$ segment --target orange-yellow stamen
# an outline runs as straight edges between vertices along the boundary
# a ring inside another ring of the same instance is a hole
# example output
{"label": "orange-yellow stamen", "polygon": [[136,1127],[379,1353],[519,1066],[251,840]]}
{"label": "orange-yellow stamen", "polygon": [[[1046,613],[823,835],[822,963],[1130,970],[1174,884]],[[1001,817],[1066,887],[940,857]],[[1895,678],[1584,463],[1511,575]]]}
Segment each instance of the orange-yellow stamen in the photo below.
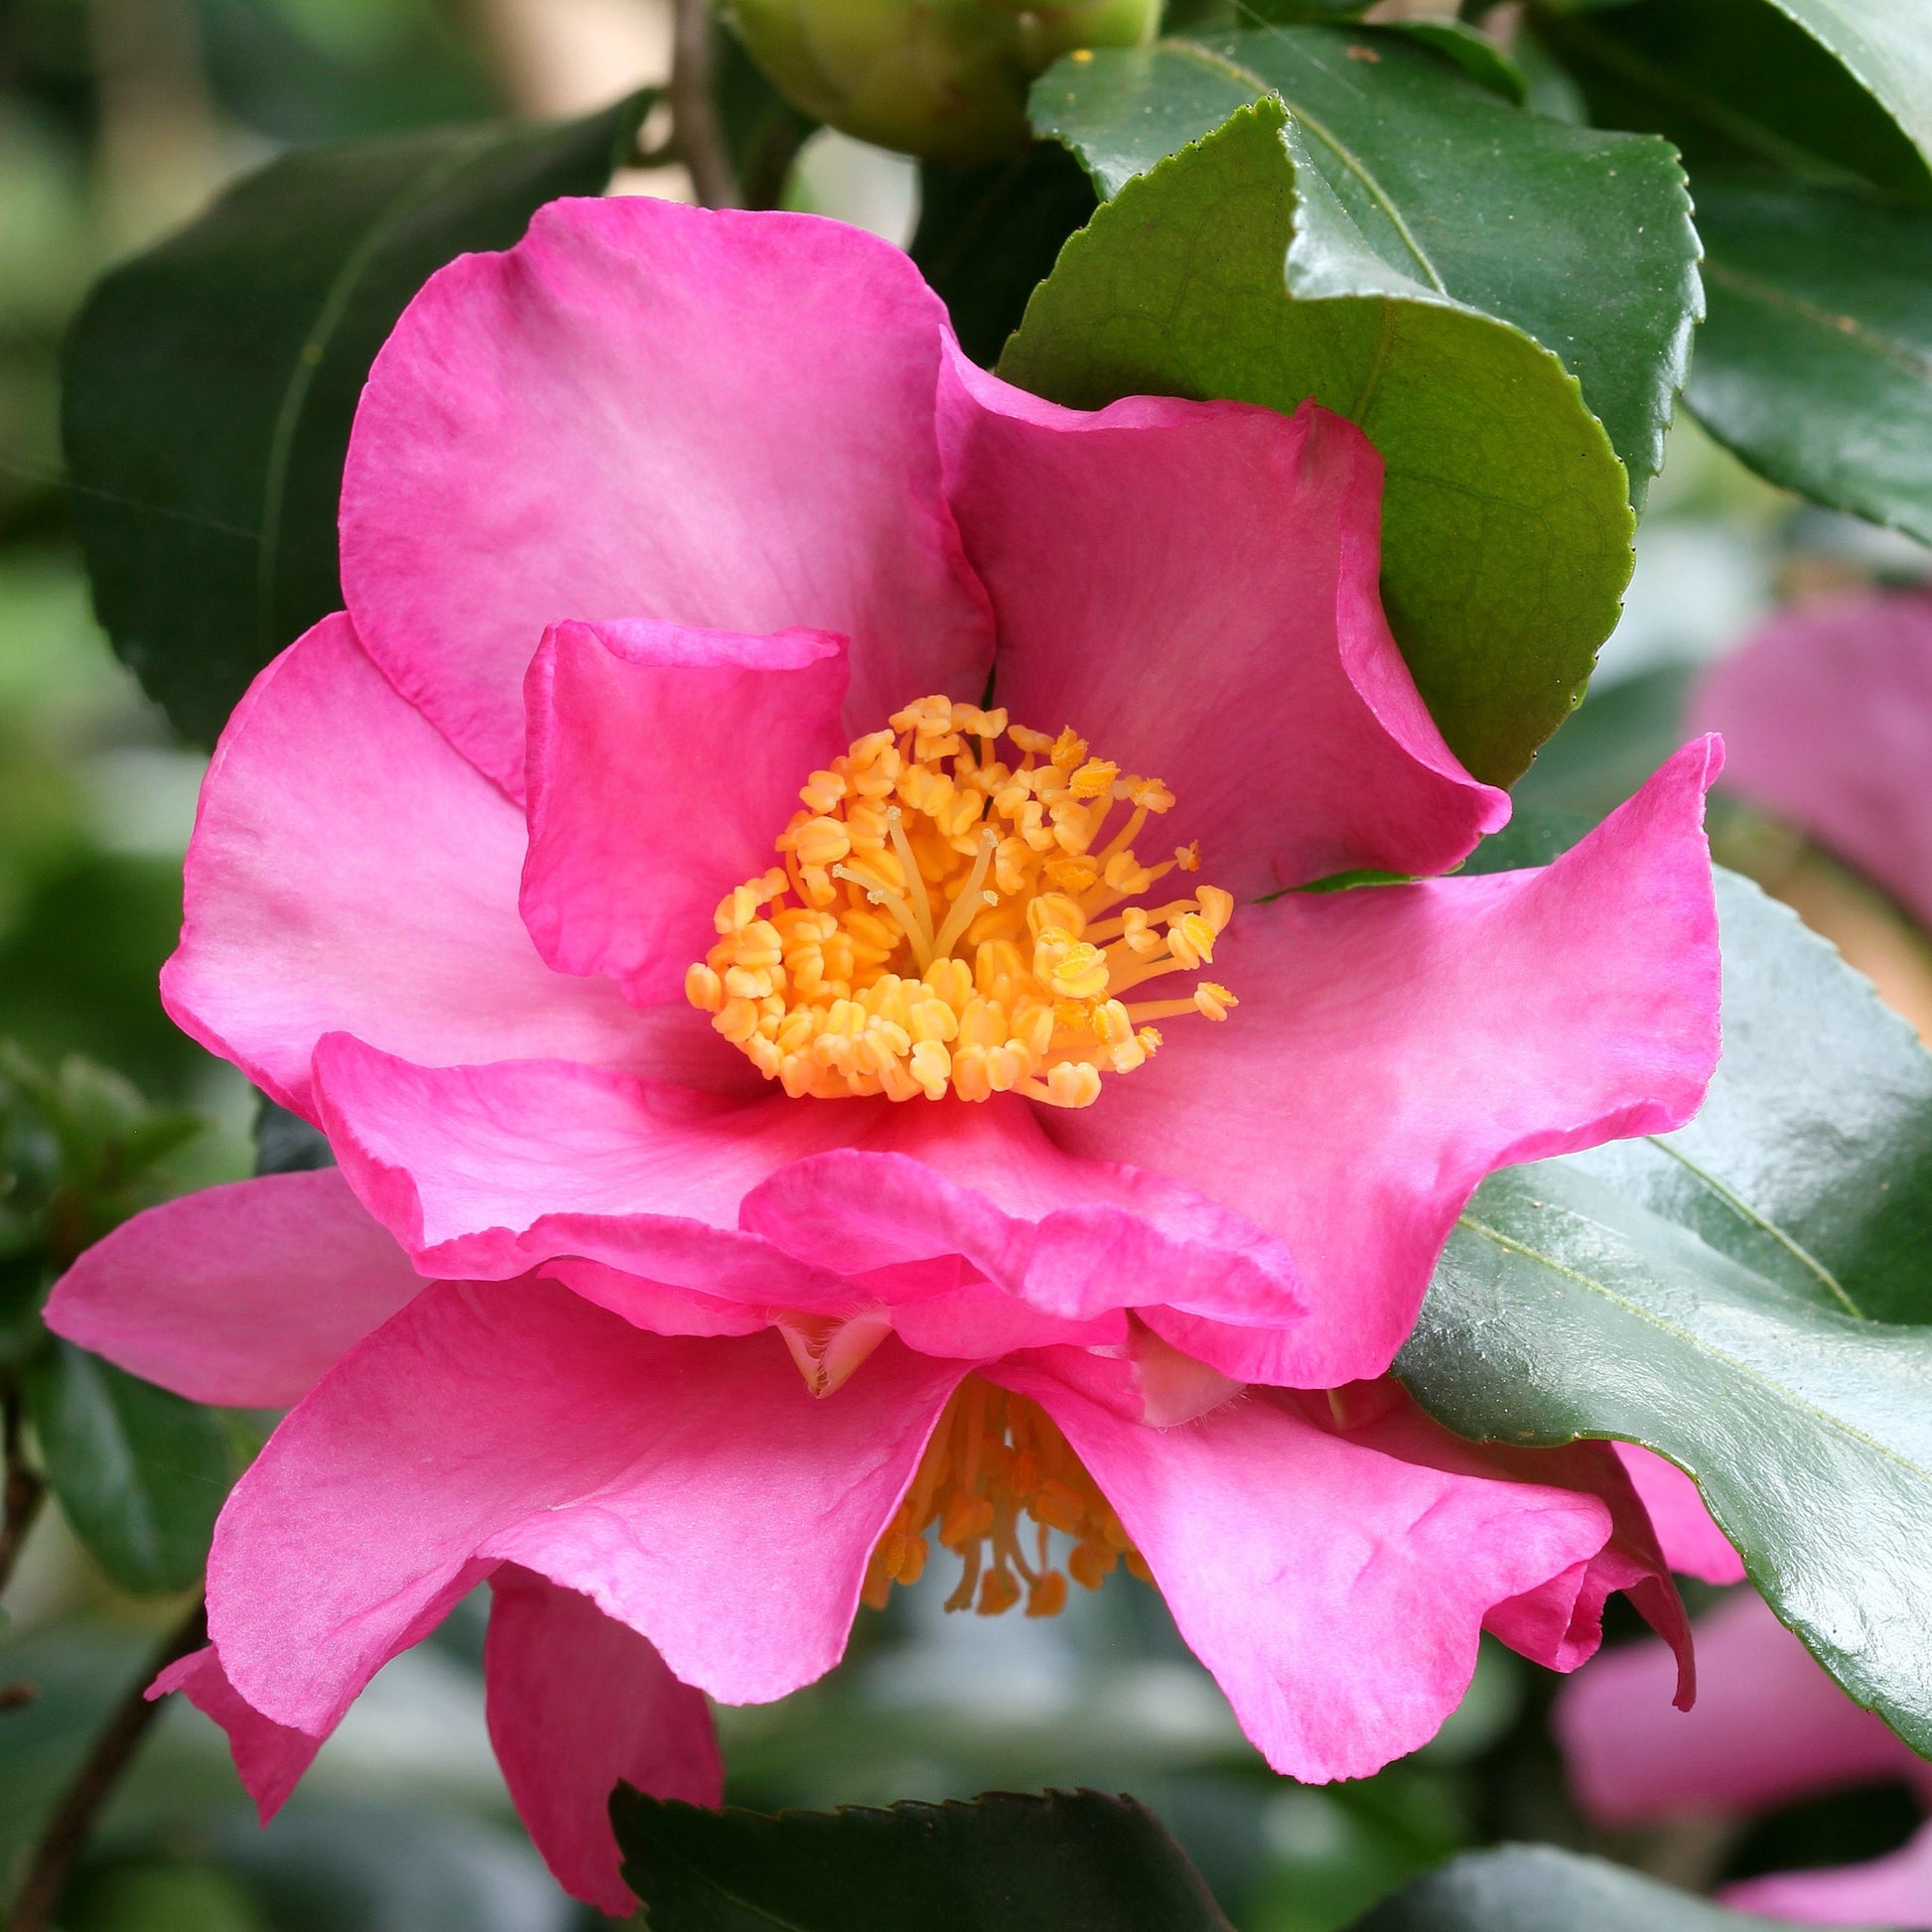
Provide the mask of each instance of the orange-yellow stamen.
{"label": "orange-yellow stamen", "polygon": [[[1055,1615],[1066,1603],[1067,1577],[1051,1565],[1049,1533],[1056,1530],[1072,1542],[1064,1567],[1085,1588],[1096,1589],[1122,1559],[1134,1575],[1152,1580],[1116,1516],[1060,1432],[1036,1404],[973,1377],[954,1393],[927,1447],[909,1492],[870,1558],[863,1600],[883,1609],[894,1585],[917,1582],[929,1554],[928,1531],[963,1560],[962,1576],[945,1608],[997,1615],[1026,1597],[1027,1615]],[[1033,1524],[1031,1561],[1022,1545],[1022,1516]]]}
{"label": "orange-yellow stamen", "polygon": [[[733,889],[716,910],[717,944],[686,972],[686,997],[766,1075],[794,1096],[986,1099],[1005,1090],[1068,1108],[1097,1100],[1103,1072],[1129,1073],[1161,1046],[1161,1034],[1141,1021],[1192,1013],[1220,1021],[1237,1002],[1225,988],[1203,981],[1179,998],[1130,1005],[1121,996],[1151,980],[1207,966],[1235,908],[1231,895],[1210,886],[1156,907],[1135,902],[1171,872],[1198,870],[1198,844],[1176,848],[1174,859],[1144,866],[1132,847],[1150,815],[1168,812],[1175,799],[1160,780],[1121,772],[1068,728],[1055,738],[1009,723],[1006,714],[933,696],[902,709],[801,786],[802,807],[775,842],[782,864]],[[1129,807],[1125,823],[1107,832],[1116,803]]]}

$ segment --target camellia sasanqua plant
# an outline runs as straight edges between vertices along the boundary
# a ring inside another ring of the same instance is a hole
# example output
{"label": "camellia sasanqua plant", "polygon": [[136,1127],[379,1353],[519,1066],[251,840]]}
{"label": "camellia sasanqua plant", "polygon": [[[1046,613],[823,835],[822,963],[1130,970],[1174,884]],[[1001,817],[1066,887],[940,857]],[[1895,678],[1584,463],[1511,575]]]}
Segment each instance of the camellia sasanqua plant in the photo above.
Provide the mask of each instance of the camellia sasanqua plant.
{"label": "camellia sasanqua plant", "polygon": [[[207,1640],[154,1677],[217,1721],[266,1819],[375,1673],[486,1585],[489,1736],[531,1840],[572,1896],[658,1927],[1213,1927],[1217,1907],[1146,1810],[1089,1793],[774,1819],[728,1810],[710,1703],[762,1704],[823,1677],[862,1620],[943,1562],[956,1610],[1047,1618],[1118,1571],[1155,1589],[1272,1770],[1308,1782],[1365,1777],[1430,1741],[1468,1688],[1483,1634],[1560,1673],[1590,1658],[1617,1593],[1675,1653],[1665,1704],[1695,1699],[1696,1648],[1673,1576],[1752,1580],[1766,1608],[1905,1751],[1931,1751],[1932,1060],[1820,939],[1709,856],[1703,813],[1725,747],[1696,734],[1597,825],[1513,815],[1510,790],[1581,700],[1631,570],[1632,534],[1680,405],[1766,477],[1826,504],[1932,538],[1932,42],[1904,0],[1629,0],[1394,18],[1284,0],[1254,10],[745,0],[728,19],[683,4],[667,110],[700,206],[606,192],[657,101],[640,94],[570,125],[472,127],[288,153],[100,283],[69,338],[64,417],[76,519],[102,625],[182,732],[212,747],[163,997],[178,1026],[247,1074],[302,1157],[137,1214],[75,1259],[44,1304],[48,1330],[192,1403],[287,1413],[227,1497],[207,1556]],[[1376,1926],[1725,1924],[1721,1908],[1547,1851],[1472,1859],[1377,1909]],[[910,251],[781,202],[783,149],[821,119],[922,158]]]}

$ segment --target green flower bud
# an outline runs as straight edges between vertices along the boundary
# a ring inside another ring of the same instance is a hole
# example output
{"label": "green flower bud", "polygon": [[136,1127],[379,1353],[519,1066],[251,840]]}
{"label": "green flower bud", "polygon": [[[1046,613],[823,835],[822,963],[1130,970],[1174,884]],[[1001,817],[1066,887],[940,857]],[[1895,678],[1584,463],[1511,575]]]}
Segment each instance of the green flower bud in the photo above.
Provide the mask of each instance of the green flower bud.
{"label": "green flower bud", "polygon": [[752,58],[794,103],[834,127],[877,145],[954,164],[991,160],[1021,150],[1029,139],[1025,99],[1032,80],[1062,54],[1085,47],[1147,45],[1159,24],[1160,0],[1061,0],[1060,4],[1026,6],[1011,0],[730,0],[733,23]]}

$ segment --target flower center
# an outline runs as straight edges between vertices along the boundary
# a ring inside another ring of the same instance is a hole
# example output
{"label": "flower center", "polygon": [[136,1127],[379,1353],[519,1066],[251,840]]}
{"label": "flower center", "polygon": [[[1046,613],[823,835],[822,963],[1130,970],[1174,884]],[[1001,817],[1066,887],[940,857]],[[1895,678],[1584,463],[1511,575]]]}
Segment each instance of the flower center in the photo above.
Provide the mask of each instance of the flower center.
{"label": "flower center", "polygon": [[1156,906],[1137,902],[1169,872],[1198,870],[1197,844],[1146,866],[1133,848],[1148,820],[1175,802],[1161,780],[1123,774],[1068,729],[1055,739],[939,695],[908,706],[804,783],[799,810],[774,844],[783,864],[734,889],[715,913],[719,942],[686,975],[687,999],[791,1096],[984,1099],[1005,1090],[1068,1108],[1097,1100],[1103,1071],[1130,1072],[1162,1044],[1155,1021],[1188,1013],[1223,1021],[1236,998],[1204,979],[1178,998],[1130,1002],[1122,997],[1150,981],[1206,965],[1233,912],[1232,895],[1210,886]]}
{"label": "flower center", "polygon": [[[1060,1432],[1036,1403],[969,1376],[953,1395],[925,1450],[910,1490],[870,1558],[862,1598],[871,1607],[884,1608],[894,1585],[917,1582],[929,1551],[925,1531],[936,1522],[939,1543],[963,1557],[963,1576],[945,1605],[949,1611],[975,1607],[982,1616],[1002,1613],[1020,1600],[1024,1583],[1028,1616],[1055,1615],[1066,1602],[1067,1578],[1049,1563],[1049,1532],[1057,1530],[1074,1541],[1065,1568],[1084,1587],[1096,1589],[1121,1558],[1142,1581],[1153,1581],[1116,1516]],[[1032,1563],[1021,1548],[1021,1514],[1035,1524]]]}

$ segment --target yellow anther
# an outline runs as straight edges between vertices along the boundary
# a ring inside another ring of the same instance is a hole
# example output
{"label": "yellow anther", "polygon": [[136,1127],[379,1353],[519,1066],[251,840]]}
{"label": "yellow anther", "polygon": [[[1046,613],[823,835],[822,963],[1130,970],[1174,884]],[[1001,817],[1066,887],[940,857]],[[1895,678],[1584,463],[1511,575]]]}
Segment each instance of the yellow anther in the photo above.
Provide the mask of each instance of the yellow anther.
{"label": "yellow anther", "polygon": [[[1169,810],[1174,797],[1159,779],[1123,774],[1069,727],[1054,737],[1012,724],[1004,713],[933,695],[908,705],[802,782],[798,809],[774,841],[784,863],[732,890],[716,908],[717,944],[686,973],[686,999],[790,1096],[983,1100],[1011,1090],[1059,1107],[1093,1105],[1104,1075],[1131,1073],[1160,1045],[1160,1033],[1140,1022],[1190,1012],[1223,1019],[1234,999],[1221,988],[1174,988],[1178,997],[1129,1005],[1132,987],[1207,963],[1234,910],[1232,896],[1210,887],[1164,906],[1138,902],[1172,866],[1145,866],[1132,849],[1149,813]],[[1182,870],[1198,867],[1197,847],[1176,852]]]}
{"label": "yellow anther", "polygon": [[[1067,1601],[1067,1572],[1087,1588],[1097,1588],[1122,1558],[1140,1575],[1146,1569],[1115,1513],[1056,1426],[1035,1403],[969,1376],[948,1403],[902,1502],[872,1553],[863,1587],[863,1600],[884,1609],[895,1584],[910,1584],[924,1571],[930,1533],[962,1559],[963,1574],[946,1607],[997,1615],[1025,1600],[1029,1616],[1055,1615]],[[1063,1571],[1054,1565],[1053,1535],[1069,1539]]]}
{"label": "yellow anther", "polygon": [[1067,946],[1063,954],[1050,970],[1050,984],[1057,997],[1073,1000],[1095,1000],[1105,995],[1110,977],[1106,955],[1090,942],[1080,941]]}
{"label": "yellow anther", "polygon": [[1196,1010],[1210,1021],[1224,1021],[1229,1010],[1238,1004],[1236,997],[1224,987],[1204,980],[1196,985],[1193,995],[1193,1003]]}
{"label": "yellow anther", "polygon": [[1198,840],[1175,848],[1174,862],[1181,871],[1193,872],[1198,870],[1200,865],[1200,850]]}
{"label": "yellow anther", "polygon": [[1069,788],[1076,799],[1085,800],[1097,799],[1110,793],[1119,775],[1119,766],[1109,760],[1090,759],[1073,772],[1069,780]]}
{"label": "yellow anther", "polygon": [[829,815],[810,818],[787,835],[801,865],[829,868],[846,858],[852,850],[851,837],[845,824]]}

